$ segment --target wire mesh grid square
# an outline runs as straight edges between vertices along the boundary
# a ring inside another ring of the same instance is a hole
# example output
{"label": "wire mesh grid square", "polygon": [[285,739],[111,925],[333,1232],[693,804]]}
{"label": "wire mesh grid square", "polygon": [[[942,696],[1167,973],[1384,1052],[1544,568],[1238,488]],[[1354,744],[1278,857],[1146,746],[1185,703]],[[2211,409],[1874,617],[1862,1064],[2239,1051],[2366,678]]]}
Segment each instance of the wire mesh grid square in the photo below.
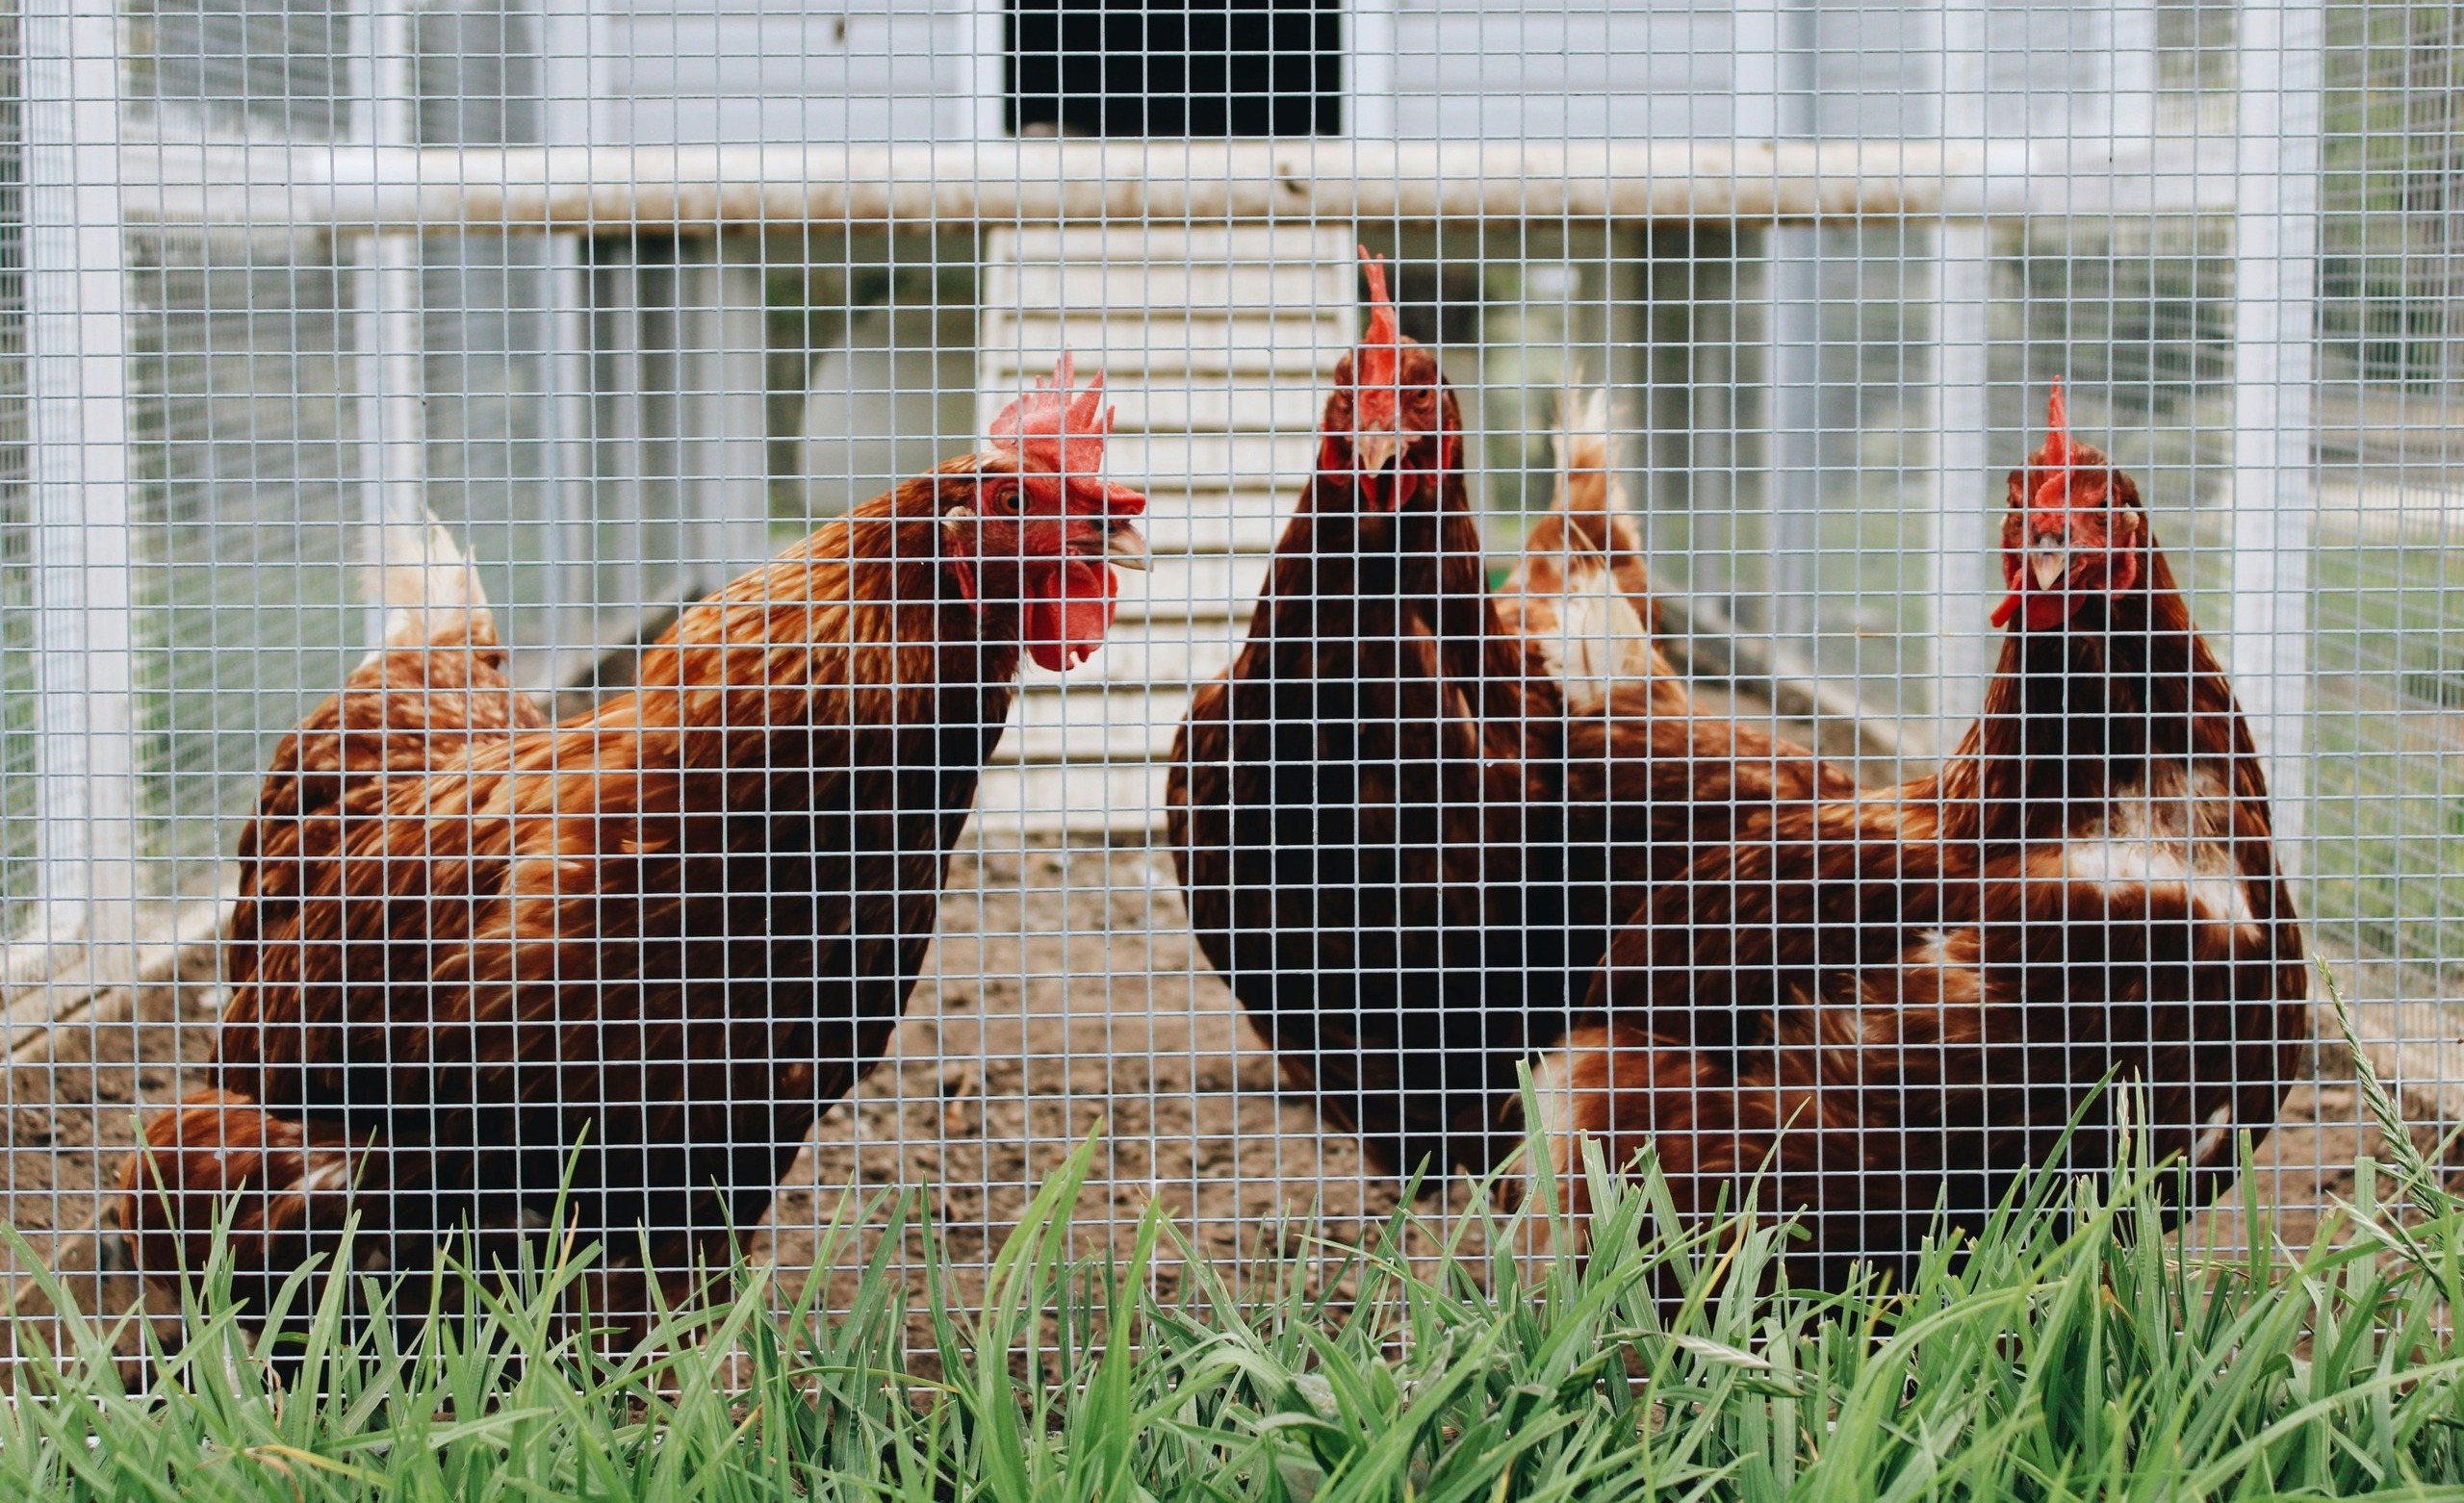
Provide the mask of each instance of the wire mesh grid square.
{"label": "wire mesh grid square", "polygon": [[[9,928],[8,1220],[100,1308],[140,1300],[121,1180],[144,1121],[192,1092],[245,1083],[219,1056],[237,951],[260,967],[268,767],[388,630],[387,606],[457,572],[387,546],[425,516],[467,560],[504,653],[499,713],[578,726],[657,694],[715,730],[743,709],[655,651],[699,600],[943,461],[1001,447],[1003,414],[1069,350],[1116,410],[1103,473],[1142,494],[1152,569],[1125,580],[1098,650],[1064,673],[1031,663],[926,758],[959,778],[941,865],[713,867],[730,896],[780,913],[684,973],[706,996],[854,1006],[811,975],[812,925],[895,933],[883,901],[939,897],[916,982],[840,1044],[746,1055],[677,1134],[751,1246],[801,1281],[820,1228],[878,1186],[923,1186],[964,1286],[1074,1143],[1104,1134],[1077,1225],[1100,1240],[1161,1201],[1227,1266],[1286,1215],[1353,1228],[1396,1204],[1399,1166],[1330,1083],[1366,1071],[1332,1040],[1274,1049],[1194,934],[1166,815],[1174,732],[1243,644],[1374,302],[1356,246],[1387,267],[1400,337],[1430,351],[1460,412],[1451,458],[1494,589],[1581,474],[1620,492],[1649,569],[1657,633],[1704,716],[1808,747],[1870,795],[1932,774],[1980,714],[2001,648],[2004,478],[2039,446],[2048,388],[2066,382],[2073,429],[2130,473],[2272,784],[2272,850],[2312,946],[2353,999],[2362,1040],[2426,1134],[2464,1113],[2454,1004],[2464,955],[2464,516],[2456,462],[2455,18],[2394,0],[1901,6],[1470,0],[903,0],[874,7],[496,0],[34,0],[10,14],[0,232],[0,890]],[[2208,1126],[2251,1134],[2278,1236],[2297,1243],[2368,1140],[2336,1046],[2287,1052]],[[442,995],[426,950],[334,1006],[393,1022],[346,1048],[283,1130],[433,1137],[401,1077],[345,1068],[395,1036],[440,1080],[456,1047],[384,997]],[[718,802],[757,850],[856,837],[791,805],[823,743],[790,736]],[[461,1198],[396,1144],[401,1224],[536,1225],[543,1178]],[[545,1059],[646,1051],[626,986],[559,979]],[[1464,1024],[1543,1073],[1601,955],[1578,955],[1556,1010]],[[465,1119],[464,1158],[647,1106],[645,1096]],[[634,946],[652,901],[570,906],[567,958]],[[1842,1171],[1882,1205],[1923,1196],[1925,1150]],[[542,879],[609,892],[641,851],[593,848]],[[1297,767],[1295,809],[1337,810],[1363,777],[1340,771]],[[481,904],[424,867],[396,890],[434,915]],[[608,1184],[675,1145],[648,1130],[601,1148]],[[538,1100],[552,1070],[512,1066],[490,1089]],[[2112,828],[2056,830],[2119,872]],[[1365,639],[1356,649],[1356,691],[1398,653]],[[1560,622],[1552,673],[1594,650]],[[1322,934],[1329,976],[1363,936]],[[1452,1006],[1436,975],[1406,1005]]]}

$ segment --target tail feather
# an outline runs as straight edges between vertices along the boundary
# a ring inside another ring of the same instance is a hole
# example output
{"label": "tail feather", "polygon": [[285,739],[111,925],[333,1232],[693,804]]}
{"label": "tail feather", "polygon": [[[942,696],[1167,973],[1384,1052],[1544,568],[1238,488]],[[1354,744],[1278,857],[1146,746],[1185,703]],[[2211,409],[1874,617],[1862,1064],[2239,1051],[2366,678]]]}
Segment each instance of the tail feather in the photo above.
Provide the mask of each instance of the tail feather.
{"label": "tail feather", "polygon": [[1546,668],[1561,681],[1570,712],[1589,715],[1604,707],[1617,682],[1647,680],[1669,671],[1652,640],[1656,620],[1641,554],[1641,537],[1629,512],[1615,461],[1615,440],[1606,390],[1566,391],[1560,401],[1560,425],[1553,441],[1558,468],[1557,494],[1552,508],[1527,539],[1525,559],[1500,595],[1513,598],[1515,627],[1533,642]]}
{"label": "tail feather", "polygon": [[287,1280],[312,1263],[329,1271],[350,1212],[358,1210],[367,1252],[384,1246],[381,1209],[391,1197],[371,1192],[403,1186],[369,1183],[387,1172],[386,1155],[352,1149],[338,1126],[279,1118],[241,1095],[208,1089],[155,1116],[123,1171],[124,1225],[139,1273],[165,1287],[193,1286],[206,1271],[218,1225],[233,1295],[261,1318]]}
{"label": "tail feather", "polygon": [[[331,1275],[389,1274],[406,1281],[394,1307],[407,1334],[424,1320],[426,1283],[442,1248],[458,1247],[480,1266],[518,1261],[517,1244],[557,1230],[538,1194],[475,1191],[469,1153],[449,1166],[433,1144],[348,1138],[340,1124],[277,1115],[238,1093],[208,1089],[156,1114],[121,1173],[125,1243],[141,1277],[167,1290],[201,1299],[220,1243],[219,1271],[242,1321],[252,1330],[268,1330],[276,1304],[295,1280],[279,1330],[296,1333],[319,1309]],[[592,1312],[594,1326],[616,1317],[611,1351],[648,1330],[650,1273],[620,1259],[590,1269],[582,1285],[588,1304],[568,1304],[564,1316]],[[693,1287],[697,1264],[682,1260],[655,1275],[671,1305]],[[368,1315],[354,1289],[345,1294],[346,1320]],[[616,1237],[608,1250],[620,1254],[631,1243]],[[475,1239],[467,1245],[449,1240],[464,1231]]]}
{"label": "tail feather", "polygon": [[366,567],[365,581],[371,598],[387,609],[378,652],[424,646],[447,638],[484,637],[493,641],[493,621],[477,573],[446,527],[424,511],[419,520],[390,520],[381,527],[379,555]]}
{"label": "tail feather", "polygon": [[1608,392],[1603,387],[1580,392],[1570,388],[1561,395],[1559,427],[1553,440],[1558,471],[1558,494],[1554,508],[1570,523],[1565,541],[1570,548],[1579,543],[1600,553],[1639,551],[1640,540],[1629,519],[1629,508],[1615,462],[1616,437],[1611,420]]}

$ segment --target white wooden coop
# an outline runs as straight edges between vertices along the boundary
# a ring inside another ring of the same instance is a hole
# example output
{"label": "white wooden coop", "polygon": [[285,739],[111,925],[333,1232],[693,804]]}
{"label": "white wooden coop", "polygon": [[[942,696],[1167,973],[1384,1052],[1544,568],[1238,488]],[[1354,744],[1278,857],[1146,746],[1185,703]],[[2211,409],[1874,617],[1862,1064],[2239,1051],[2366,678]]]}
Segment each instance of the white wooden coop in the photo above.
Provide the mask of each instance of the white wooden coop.
{"label": "white wooden coop", "polygon": [[[1722,420],[1760,432],[1753,504],[1777,519],[1759,557],[1693,573],[1709,622],[1749,595],[1778,602],[1741,624],[1779,671],[1890,677],[1886,703],[1958,717],[1977,667],[1983,574],[1975,478],[2008,444],[1987,403],[1989,215],[2230,215],[2240,261],[2233,471],[2280,500],[2255,527],[2307,528],[2302,473],[2274,437],[2306,429],[2306,343],[2268,332],[2305,319],[2310,138],[2278,118],[2316,106],[2316,79],[2271,76],[2290,57],[2255,26],[2315,25],[2315,11],[2250,11],[2237,93],[2170,79],[2200,42],[2163,36],[2155,3],[1879,13],[1603,0],[1501,11],[1455,0],[1238,7],[1249,44],[1307,54],[1298,84],[1315,142],[1020,141],[1011,136],[1241,122],[1107,115],[1068,65],[1037,73],[1028,42],[1082,52],[1084,6],[730,0],[717,4],[371,0],[356,9],[151,0],[123,26],[68,21],[90,78],[122,77],[119,105],[80,125],[133,225],[124,315],[80,326],[139,355],[123,416],[137,486],[167,497],[155,579],[172,603],[168,667],[111,666],[111,626],[92,620],[90,715],[109,725],[116,681],[179,683],[159,746],[180,791],[135,777],[125,815],[104,795],[79,825],[155,866],[122,887],[167,892],[211,849],[210,813],[244,796],[273,697],[317,694],[351,627],[340,572],[353,524],[422,497],[474,539],[535,688],[576,685],[641,631],[653,603],[713,585],[773,546],[783,451],[835,467],[845,495],[973,436],[959,426],[1005,391],[1066,334],[1112,373],[1125,431],[1115,464],[1158,491],[1162,562],[1098,670],[1110,698],[1037,685],[987,799],[984,828],[1143,828],[1155,815],[1150,763],[1189,680],[1220,664],[1279,509],[1303,476],[1319,385],[1356,325],[1347,255],[1361,235],[1429,217],[1694,224],[1731,232],[1757,349],[1722,379],[1756,385]],[[1949,562],[1890,579],[1928,620],[1916,657],[1824,659],[1816,645],[1873,626],[1814,578],[1826,481],[1859,378],[1820,356],[1825,319],[1872,296],[1842,245],[1896,222],[1905,343],[1932,365],[1887,484],[1929,500]],[[799,433],[763,365],[771,281],[849,224],[960,230],[948,253],[978,273],[968,318],[942,308],[922,356],[906,325],[862,342],[863,309],[815,359]],[[2250,643],[2297,641],[2297,589],[2235,591]],[[241,371],[299,393],[242,434],[230,419]],[[234,548],[230,526],[295,514],[291,536]],[[77,903],[81,855],[43,863],[45,891]],[[1227,510],[1187,528],[1183,494]],[[73,215],[106,214],[91,183]]]}
{"label": "white wooden coop", "polygon": [[[1110,373],[1123,426],[1115,468],[1156,492],[1159,561],[1092,675],[1027,695],[978,824],[991,832],[1151,827],[1160,749],[1190,683],[1221,664],[1306,457],[1325,373],[1357,328],[1348,250],[1365,237],[1426,257],[1430,234],[1593,235],[1613,286],[1578,268],[1510,300],[1601,309],[1597,369],[1571,356],[1545,376],[1618,384],[1637,496],[1680,493],[1665,585],[1692,622],[1814,706],[1898,710],[1910,749],[1972,703],[1989,564],[1978,481],[2021,440],[2020,380],[1994,365],[1997,247],[2035,221],[2108,226],[2108,257],[2183,240],[2223,269],[2231,379],[2199,429],[2228,436],[2198,482],[2230,492],[2237,680],[2263,728],[2300,715],[2310,415],[2319,96],[2318,7],[2246,7],[2222,42],[2145,0],[1994,12],[1964,0],[1930,12],[1585,0],[1503,10],[1461,0],[1235,5],[1226,78],[1265,57],[1264,115],[1121,115],[1163,98],[1153,78],[1071,70],[1154,38],[1086,31],[1079,2],[672,0],[143,0],[117,13],[58,3],[26,18],[35,602],[23,725],[41,793],[9,811],[10,895],[56,934],[127,932],[136,901],[203,890],[271,735],[334,680],[365,624],[346,575],[368,524],[423,500],[470,538],[534,690],[588,693],[666,609],[765,555],[808,518],[958,446],[1065,338]],[[1550,415],[1533,368],[1509,378],[1474,340],[1446,353],[1483,427],[1541,454]],[[1694,307],[1663,272],[1685,256],[1726,278],[1721,329],[1654,343]],[[839,275],[782,384],[782,278]],[[1886,543],[1837,530],[1879,494],[1902,516]],[[1262,121],[1310,136],[1142,139],[1125,129],[1234,130]],[[1707,504],[1761,520],[1706,544]],[[1871,415],[1875,352],[1895,363],[1887,414]],[[1661,234],[1695,234],[1693,250],[1635,252]],[[929,237],[930,254],[881,252],[890,235]],[[1889,327],[1840,333],[1887,302]]]}

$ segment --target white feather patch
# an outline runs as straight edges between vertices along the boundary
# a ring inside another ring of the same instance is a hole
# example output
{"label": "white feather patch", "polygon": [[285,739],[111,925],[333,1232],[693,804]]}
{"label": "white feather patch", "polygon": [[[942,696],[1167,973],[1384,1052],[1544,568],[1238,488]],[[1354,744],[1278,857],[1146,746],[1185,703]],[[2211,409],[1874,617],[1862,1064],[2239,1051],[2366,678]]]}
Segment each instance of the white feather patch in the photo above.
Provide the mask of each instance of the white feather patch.
{"label": "white feather patch", "polygon": [[1584,588],[1569,591],[1560,603],[1560,630],[1543,641],[1543,656],[1563,684],[1568,710],[1576,715],[1596,713],[1604,707],[1616,682],[1647,680],[1652,668],[1652,641],[1641,615],[1604,569],[1590,573]]}
{"label": "white feather patch", "polygon": [[416,522],[391,521],[381,528],[381,555],[366,567],[371,596],[387,608],[381,647],[372,652],[424,645],[447,633],[465,629],[474,614],[487,611],[488,602],[476,573],[447,529],[430,515]]}
{"label": "white feather patch", "polygon": [[2124,886],[2180,885],[2187,891],[2193,908],[2206,921],[2255,924],[2255,917],[2239,874],[2233,870],[2220,850],[2205,844],[2193,848],[2137,840],[2084,838],[2065,847],[2064,871],[2070,879],[2092,883],[2108,893]]}

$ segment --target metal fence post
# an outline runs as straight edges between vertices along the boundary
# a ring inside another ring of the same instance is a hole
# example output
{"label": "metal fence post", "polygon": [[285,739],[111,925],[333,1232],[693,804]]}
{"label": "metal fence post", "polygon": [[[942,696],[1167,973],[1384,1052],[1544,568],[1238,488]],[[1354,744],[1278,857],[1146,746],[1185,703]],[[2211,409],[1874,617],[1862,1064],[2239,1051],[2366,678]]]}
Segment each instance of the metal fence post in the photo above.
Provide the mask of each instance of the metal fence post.
{"label": "metal fence post", "polygon": [[[2000,577],[1995,566],[1993,511],[1998,504],[1989,450],[1989,372],[1990,226],[1982,220],[1946,218],[1936,227],[1934,337],[1936,503],[1932,542],[1934,580],[1928,599],[1935,646],[1931,708],[1938,744],[1950,745],[1981,709],[1991,645],[1987,617]],[[1986,141],[1983,9],[1970,0],[1946,5],[1939,91],[1940,127],[1944,140],[1983,147]]]}
{"label": "metal fence post", "polygon": [[[415,234],[373,233],[361,238],[355,290],[359,357],[355,413],[361,479],[363,549],[372,562],[380,557],[382,530],[390,522],[415,525],[424,520],[426,465],[421,243]],[[418,142],[416,38],[406,0],[362,0],[353,74],[353,135],[378,153],[414,146]],[[367,620],[367,640],[372,646],[382,638],[382,608],[372,603]]]}
{"label": "metal fence post", "polygon": [[134,696],[124,256],[118,174],[120,74],[117,9],[108,0],[29,0],[23,18],[34,565],[41,786],[43,923],[51,938],[93,946],[97,964],[112,965],[108,949],[135,932]]}
{"label": "metal fence post", "polygon": [[2246,0],[2239,16],[2239,117],[2236,161],[2234,417],[2230,674],[2271,777],[2279,849],[2285,860],[2303,867],[2308,788],[2302,745],[2309,668],[2307,555],[2315,541],[2313,392],[2323,10],[2320,0]]}

